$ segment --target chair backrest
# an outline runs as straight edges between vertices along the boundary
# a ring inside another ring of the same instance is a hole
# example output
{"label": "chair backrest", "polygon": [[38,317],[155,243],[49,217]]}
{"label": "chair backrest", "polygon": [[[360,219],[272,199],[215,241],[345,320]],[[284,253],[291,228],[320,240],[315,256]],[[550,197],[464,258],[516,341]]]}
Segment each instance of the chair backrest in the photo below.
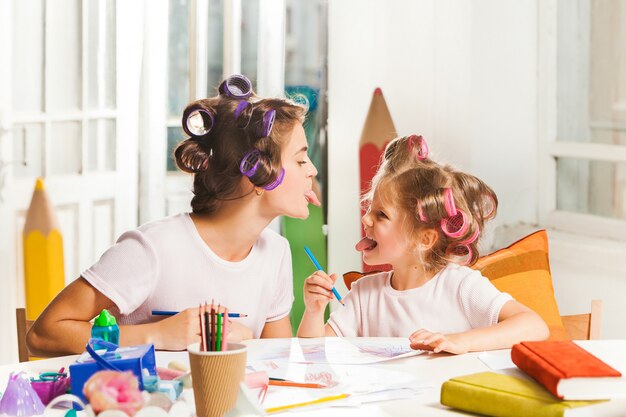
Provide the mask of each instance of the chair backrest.
{"label": "chair backrest", "polygon": [[601,335],[601,326],[602,300],[593,300],[591,303],[591,309],[590,313],[584,314],[561,316],[563,324],[572,340],[589,340],[600,339]]}
{"label": "chair backrest", "polygon": [[16,308],[16,317],[17,333],[18,347],[19,361],[22,362],[29,361],[30,355],[27,347],[26,338],[27,333],[32,326],[34,322],[26,319],[26,315],[25,308]]}
{"label": "chair backrest", "polygon": [[354,282],[361,278],[365,276],[376,274],[381,272],[383,271],[374,271],[362,272],[354,271],[350,271],[343,274],[343,279],[346,286],[348,290],[350,290],[353,283]]}
{"label": "chair backrest", "polygon": [[[601,322],[602,300],[593,300],[591,303],[591,313],[574,315],[567,315],[561,316],[563,324],[569,336],[573,340],[587,340],[600,339],[601,331]],[[351,271],[343,274],[344,282],[349,291],[354,282],[363,277],[369,275],[380,272],[379,271],[366,273],[355,271]]]}

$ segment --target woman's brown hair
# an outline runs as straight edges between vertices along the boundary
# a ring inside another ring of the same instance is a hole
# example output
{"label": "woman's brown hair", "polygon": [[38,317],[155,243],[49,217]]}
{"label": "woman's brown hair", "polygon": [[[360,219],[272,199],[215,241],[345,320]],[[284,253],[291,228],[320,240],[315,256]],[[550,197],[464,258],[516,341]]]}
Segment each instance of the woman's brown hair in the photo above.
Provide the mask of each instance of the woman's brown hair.
{"label": "woman's brown hair", "polygon": [[[192,211],[196,213],[214,213],[224,201],[243,197],[254,190],[244,191],[240,189],[242,175],[240,164],[247,151],[258,150],[260,155],[258,168],[248,177],[254,186],[265,187],[274,182],[282,169],[281,158],[281,148],[289,134],[298,123],[303,123],[306,113],[305,107],[289,100],[276,98],[261,99],[252,93],[248,97],[238,98],[223,94],[190,103],[183,113],[183,127],[195,111],[210,116],[210,128],[207,133],[189,138],[179,144],[174,153],[177,166],[183,171],[194,174],[193,189],[194,196],[191,201]],[[270,114],[273,110],[275,114],[269,134],[264,136],[263,129],[266,115]]]}

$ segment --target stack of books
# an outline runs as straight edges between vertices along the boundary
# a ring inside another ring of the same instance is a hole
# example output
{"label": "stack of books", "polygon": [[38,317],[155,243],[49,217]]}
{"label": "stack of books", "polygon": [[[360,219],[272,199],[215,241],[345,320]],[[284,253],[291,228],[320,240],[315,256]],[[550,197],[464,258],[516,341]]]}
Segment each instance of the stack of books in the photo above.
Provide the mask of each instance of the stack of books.
{"label": "stack of books", "polygon": [[620,397],[626,398],[626,380],[621,373],[572,341],[544,341],[542,342],[525,342],[515,345],[511,352],[511,358],[517,367],[533,379],[490,372],[486,372],[452,378],[444,383],[441,390],[441,404],[465,411],[491,416],[543,416],[547,417],[585,415],[583,407]]}

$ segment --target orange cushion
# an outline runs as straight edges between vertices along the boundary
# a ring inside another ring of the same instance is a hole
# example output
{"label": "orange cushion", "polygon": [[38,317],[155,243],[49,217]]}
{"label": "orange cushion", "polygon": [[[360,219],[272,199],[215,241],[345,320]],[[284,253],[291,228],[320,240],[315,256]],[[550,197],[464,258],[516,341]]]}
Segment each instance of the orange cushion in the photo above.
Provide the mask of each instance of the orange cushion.
{"label": "orange cushion", "polygon": [[521,303],[532,309],[543,318],[550,330],[550,340],[569,340],[567,332],[563,325],[555,298],[550,271],[548,253],[548,238],[545,230],[541,230],[527,236],[507,247],[479,259],[473,267],[478,270],[494,284],[500,291],[508,293]]}

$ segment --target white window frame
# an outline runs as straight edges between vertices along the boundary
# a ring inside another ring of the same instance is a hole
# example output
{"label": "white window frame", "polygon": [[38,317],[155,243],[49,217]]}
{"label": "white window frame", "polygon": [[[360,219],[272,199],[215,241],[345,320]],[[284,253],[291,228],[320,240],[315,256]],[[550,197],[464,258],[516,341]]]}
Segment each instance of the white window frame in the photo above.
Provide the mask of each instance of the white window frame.
{"label": "white window frame", "polygon": [[545,0],[538,3],[538,77],[537,106],[539,166],[540,172],[538,179],[539,200],[538,218],[541,225],[550,228],[582,235],[626,241],[626,221],[593,215],[560,210],[556,209],[557,193],[557,169],[556,158],[571,158],[610,162],[626,163],[626,146],[591,143],[583,143],[565,140],[557,140],[557,54],[558,50],[557,17],[557,0]]}

